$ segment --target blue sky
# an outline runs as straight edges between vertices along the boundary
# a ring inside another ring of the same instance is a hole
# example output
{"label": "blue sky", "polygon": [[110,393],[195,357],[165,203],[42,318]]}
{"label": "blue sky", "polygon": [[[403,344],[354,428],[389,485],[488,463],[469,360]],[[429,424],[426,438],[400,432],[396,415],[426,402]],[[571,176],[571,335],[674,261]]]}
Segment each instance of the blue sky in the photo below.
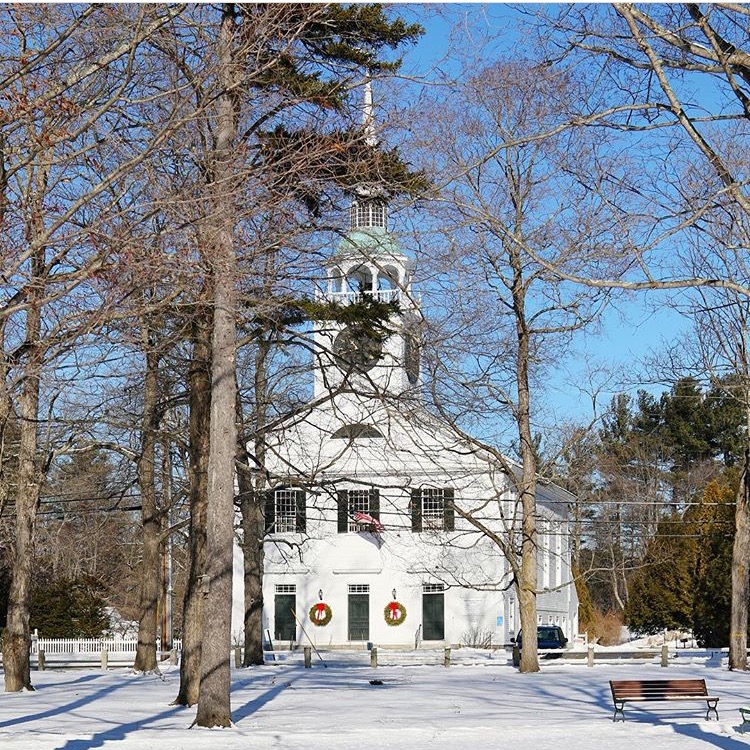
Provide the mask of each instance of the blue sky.
{"label": "blue sky", "polygon": [[[588,374],[590,370],[613,371],[609,376],[598,375],[604,383],[598,396],[597,411],[605,409],[613,394],[624,391],[632,393],[643,387],[657,394],[668,388],[668,384],[656,382],[648,375],[645,360],[689,330],[689,323],[668,304],[675,296],[660,292],[646,292],[620,298],[602,317],[598,331],[589,331],[578,338],[575,349],[560,361],[559,369],[551,373],[546,385],[545,401],[548,407],[542,417],[545,422],[587,422],[592,416]],[[394,10],[408,20],[421,22],[427,32],[417,45],[405,54],[403,72],[407,78],[430,79],[436,74],[436,68],[444,69],[452,31],[459,34],[462,45],[470,45],[474,38],[478,47],[485,32],[498,37],[493,49],[501,56],[524,58],[522,23],[524,18],[510,5],[447,4],[436,6],[409,4],[392,6]],[[531,10],[534,6],[526,5],[525,10]]]}

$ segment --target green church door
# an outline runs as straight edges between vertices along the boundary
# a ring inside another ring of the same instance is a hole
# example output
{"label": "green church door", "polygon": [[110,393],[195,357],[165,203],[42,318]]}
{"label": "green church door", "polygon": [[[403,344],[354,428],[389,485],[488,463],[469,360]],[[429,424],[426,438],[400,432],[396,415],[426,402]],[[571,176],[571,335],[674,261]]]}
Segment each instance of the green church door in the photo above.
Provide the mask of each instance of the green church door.
{"label": "green church door", "polygon": [[283,594],[275,593],[274,622],[274,636],[277,641],[295,641],[296,635],[296,622],[293,612],[296,611],[296,594]]}
{"label": "green church door", "polygon": [[348,599],[348,640],[353,641],[369,641],[369,585],[350,585]]}
{"label": "green church door", "polygon": [[444,626],[444,593],[442,584],[424,584],[423,589],[423,640],[444,640],[445,635]]}

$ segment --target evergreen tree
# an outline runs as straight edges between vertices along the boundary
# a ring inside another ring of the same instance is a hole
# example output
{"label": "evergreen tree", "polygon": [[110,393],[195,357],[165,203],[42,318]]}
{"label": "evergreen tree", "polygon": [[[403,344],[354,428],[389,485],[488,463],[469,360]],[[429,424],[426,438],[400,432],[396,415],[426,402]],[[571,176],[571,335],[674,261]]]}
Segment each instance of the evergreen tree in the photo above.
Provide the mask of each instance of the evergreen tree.
{"label": "evergreen tree", "polygon": [[107,629],[109,622],[105,612],[105,602],[102,596],[102,587],[94,577],[82,576],[75,579],[61,578],[39,586],[32,592],[31,615],[30,624],[32,629],[36,629],[45,637],[53,638],[70,637],[98,637]]}
{"label": "evergreen tree", "polygon": [[677,381],[670,392],[662,395],[661,403],[663,419],[662,433],[666,444],[670,446],[674,472],[687,471],[695,462],[709,458],[712,454],[708,432],[709,423],[704,395],[699,384],[694,378],[686,377]]}
{"label": "evergreen tree", "polygon": [[689,630],[693,626],[694,590],[695,573],[698,551],[696,541],[689,533],[691,526],[680,514],[675,513],[659,522],[656,536],[649,544],[641,566],[632,577],[629,584],[629,600],[625,611],[626,621],[632,630],[639,632],[654,633],[667,629]]}
{"label": "evergreen tree", "polygon": [[699,550],[694,587],[695,593],[693,630],[698,643],[704,647],[724,647],[729,641],[729,629],[731,605],[731,573],[734,515],[734,502],[737,480],[736,475],[724,484],[714,480],[707,486],[704,495],[704,502],[697,511],[700,536]]}
{"label": "evergreen tree", "polygon": [[744,430],[746,419],[745,409],[742,403],[737,397],[736,391],[741,379],[736,376],[729,376],[714,382],[707,396],[707,423],[712,455],[721,459],[726,466],[734,466],[742,458],[745,439]]}

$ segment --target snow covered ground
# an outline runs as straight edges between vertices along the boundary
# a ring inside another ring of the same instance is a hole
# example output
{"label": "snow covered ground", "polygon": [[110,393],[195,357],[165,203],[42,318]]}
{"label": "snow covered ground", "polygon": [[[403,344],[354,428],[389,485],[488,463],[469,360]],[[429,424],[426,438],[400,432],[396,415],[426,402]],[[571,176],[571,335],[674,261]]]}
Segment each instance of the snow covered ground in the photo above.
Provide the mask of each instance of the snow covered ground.
{"label": "snow covered ground", "polygon": [[[523,675],[503,663],[476,666],[366,667],[342,654],[330,657],[328,669],[318,662],[305,671],[298,659],[264,667],[233,671],[233,728],[226,730],[189,729],[196,710],[168,705],[177,692],[178,673],[175,667],[159,677],[130,674],[125,668],[104,672],[93,669],[51,670],[33,673],[36,693],[0,694],[0,749],[5,750],[146,750],[249,750],[277,748],[288,750],[331,749],[375,750],[398,747],[413,750],[488,750],[492,749],[535,750],[550,748],[557,750],[691,750],[696,749],[749,750],[750,734],[741,732],[738,707],[750,705],[750,674],[730,673],[717,660],[684,660],[665,669],[655,665],[596,665],[545,663],[541,674]],[[705,703],[652,704],[650,708],[626,707],[626,723],[613,723],[608,679],[653,678],[705,677],[710,693],[720,696],[720,721],[705,721]],[[382,680],[383,685],[370,685],[372,679]]]}

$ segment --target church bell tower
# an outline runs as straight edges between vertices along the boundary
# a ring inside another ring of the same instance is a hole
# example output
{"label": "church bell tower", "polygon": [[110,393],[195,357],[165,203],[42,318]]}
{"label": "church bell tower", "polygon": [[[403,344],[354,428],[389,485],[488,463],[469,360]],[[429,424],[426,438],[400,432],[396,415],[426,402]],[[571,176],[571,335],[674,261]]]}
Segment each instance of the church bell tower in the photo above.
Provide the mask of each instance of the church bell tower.
{"label": "church bell tower", "polygon": [[[388,204],[385,190],[379,185],[360,185],[353,192],[349,210],[349,229],[327,264],[326,288],[322,296],[326,301],[347,305],[368,296],[381,302],[395,302],[400,310],[385,324],[390,333],[383,341],[368,334],[359,326],[328,323],[318,325],[315,336],[318,353],[315,371],[315,398],[322,397],[328,391],[339,389],[358,398],[370,396],[401,396],[416,389],[419,383],[418,308],[412,292],[411,277],[413,265],[388,229]],[[374,128],[371,82],[368,77],[364,87],[363,128],[367,145],[372,147],[378,146]]]}

